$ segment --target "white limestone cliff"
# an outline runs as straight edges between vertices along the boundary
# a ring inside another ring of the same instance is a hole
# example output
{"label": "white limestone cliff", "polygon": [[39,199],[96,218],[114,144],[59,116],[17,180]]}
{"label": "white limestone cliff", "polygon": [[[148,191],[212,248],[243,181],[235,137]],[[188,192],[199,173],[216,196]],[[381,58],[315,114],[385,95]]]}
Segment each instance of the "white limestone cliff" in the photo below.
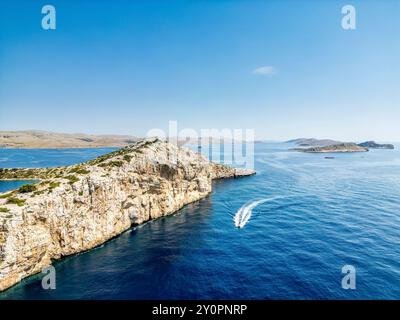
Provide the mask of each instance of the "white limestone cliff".
{"label": "white limestone cliff", "polygon": [[211,192],[213,179],[234,177],[254,174],[253,170],[241,170],[213,163],[199,154],[156,139],[146,139],[112,153],[79,165],[48,169],[0,169],[0,179],[40,179],[32,188],[23,188],[0,195],[0,291],[8,288],[26,277],[39,272],[55,259],[85,251],[93,248],[120,234],[134,225],[140,224],[149,220],[174,213],[185,205],[205,197]]}

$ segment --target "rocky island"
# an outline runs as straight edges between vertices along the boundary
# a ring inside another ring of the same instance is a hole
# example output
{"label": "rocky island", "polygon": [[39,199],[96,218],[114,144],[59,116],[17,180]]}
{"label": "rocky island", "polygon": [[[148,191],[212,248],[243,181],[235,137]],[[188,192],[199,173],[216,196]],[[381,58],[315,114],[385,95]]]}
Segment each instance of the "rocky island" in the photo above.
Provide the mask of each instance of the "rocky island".
{"label": "rocky island", "polygon": [[304,147],[313,147],[318,146],[320,147],[333,145],[343,143],[343,142],[335,140],[329,139],[325,139],[307,138],[299,138],[297,139],[290,140],[285,142],[288,143],[293,143],[299,146]]}
{"label": "rocky island", "polygon": [[301,148],[293,148],[289,150],[291,151],[295,151],[309,153],[339,153],[360,152],[365,152],[369,151],[369,149],[365,147],[359,146],[357,144],[353,143],[339,143],[341,144],[337,144],[319,147]]}
{"label": "rocky island", "polygon": [[88,250],[100,245],[134,226],[155,218],[172,214],[187,204],[203,198],[211,192],[213,179],[236,177],[256,174],[251,170],[241,170],[214,163],[197,153],[154,138],[142,140],[118,150],[81,164],[65,167],[34,169],[0,169],[0,179],[18,180],[35,179],[36,183],[23,186],[16,190],[0,194],[0,290],[5,290],[28,276],[35,274],[51,264],[53,260]]}
{"label": "rocky island", "polygon": [[365,152],[370,150],[368,149],[394,149],[394,145],[390,144],[379,144],[374,141],[368,141],[361,143],[345,142],[329,139],[302,138],[301,138],[287,141],[285,143],[293,143],[297,145],[302,148],[292,148],[288,150],[293,151],[312,153],[324,153],[347,152]]}
{"label": "rocky island", "polygon": [[394,149],[394,145],[392,144],[379,144],[374,141],[368,141],[358,144],[358,146],[365,147],[371,149],[388,149],[392,150]]}

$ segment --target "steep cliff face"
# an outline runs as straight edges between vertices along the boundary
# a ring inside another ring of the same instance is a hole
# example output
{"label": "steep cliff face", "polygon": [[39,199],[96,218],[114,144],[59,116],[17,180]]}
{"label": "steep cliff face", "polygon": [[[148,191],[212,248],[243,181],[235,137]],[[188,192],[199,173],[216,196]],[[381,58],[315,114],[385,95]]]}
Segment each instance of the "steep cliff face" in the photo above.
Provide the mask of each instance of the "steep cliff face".
{"label": "steep cliff face", "polygon": [[88,250],[101,244],[137,224],[173,213],[187,204],[205,197],[211,192],[212,179],[233,177],[254,174],[252,170],[239,170],[210,162],[202,156],[189,150],[180,148],[157,139],[146,139],[128,147],[79,165],[49,169],[0,169],[0,179],[40,179],[41,181],[32,187],[27,187],[0,195],[0,290],[4,290],[28,276],[41,271],[45,267],[51,264],[51,260]]}

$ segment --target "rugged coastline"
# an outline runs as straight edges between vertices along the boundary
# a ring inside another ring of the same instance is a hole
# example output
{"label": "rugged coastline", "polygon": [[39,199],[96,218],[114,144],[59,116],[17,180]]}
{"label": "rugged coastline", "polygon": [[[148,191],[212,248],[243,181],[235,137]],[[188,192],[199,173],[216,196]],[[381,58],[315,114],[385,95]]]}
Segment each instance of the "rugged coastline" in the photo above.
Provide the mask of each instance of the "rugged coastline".
{"label": "rugged coastline", "polygon": [[35,179],[41,181],[0,195],[0,291],[7,289],[24,278],[39,272],[53,260],[88,250],[98,246],[134,226],[156,218],[174,213],[185,205],[205,197],[211,192],[213,179],[227,178],[252,175],[255,171],[237,169],[214,163],[197,153],[154,138],[142,140],[134,144],[82,164],[65,167],[36,169],[0,169],[0,179],[21,180]]}

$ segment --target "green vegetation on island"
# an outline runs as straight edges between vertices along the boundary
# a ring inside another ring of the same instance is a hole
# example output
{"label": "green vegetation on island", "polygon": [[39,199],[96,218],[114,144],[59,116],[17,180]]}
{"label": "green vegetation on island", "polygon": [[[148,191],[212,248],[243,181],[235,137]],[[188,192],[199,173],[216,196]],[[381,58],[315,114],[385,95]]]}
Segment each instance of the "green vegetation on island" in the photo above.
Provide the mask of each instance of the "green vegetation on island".
{"label": "green vegetation on island", "polygon": [[374,141],[368,141],[361,143],[357,144],[353,142],[343,142],[335,140],[328,139],[303,138],[286,141],[288,143],[293,143],[299,146],[299,148],[292,148],[288,150],[309,153],[324,153],[347,152],[366,152],[370,149],[394,149],[394,145],[390,144],[379,144]]}
{"label": "green vegetation on island", "polygon": [[354,143],[340,143],[342,144],[338,144],[327,146],[321,147],[299,148],[294,148],[289,150],[294,151],[309,153],[339,153],[360,152],[365,152],[369,151],[368,148],[362,147],[359,146]]}

